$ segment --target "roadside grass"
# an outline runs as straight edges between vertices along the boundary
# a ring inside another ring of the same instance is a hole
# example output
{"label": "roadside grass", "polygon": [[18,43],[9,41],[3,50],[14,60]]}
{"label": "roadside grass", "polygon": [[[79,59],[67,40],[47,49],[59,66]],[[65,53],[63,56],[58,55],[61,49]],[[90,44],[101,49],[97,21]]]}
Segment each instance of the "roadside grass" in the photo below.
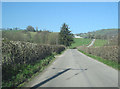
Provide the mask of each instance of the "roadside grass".
{"label": "roadside grass", "polygon": [[2,82],[2,86],[4,86],[11,87],[11,85],[15,85],[13,87],[18,86],[16,87],[21,87],[24,83],[24,82],[28,80],[38,72],[42,72],[47,65],[52,62],[53,59],[55,58],[54,55],[50,55],[52,56],[46,57],[46,58],[36,62],[34,65],[28,64],[30,65],[24,64],[21,68],[21,72],[15,76],[12,77],[11,81],[10,81],[6,83],[5,84],[3,80]]}
{"label": "roadside grass", "polygon": [[84,46],[89,45],[92,40],[93,39],[89,39],[79,38],[74,38],[74,43],[68,48],[74,48],[80,46]]}
{"label": "roadside grass", "polygon": [[[34,65],[29,64],[28,66],[28,64],[24,64],[21,68],[21,72],[15,76],[12,77],[11,81],[10,81],[6,83],[3,81],[2,82],[2,86],[4,86],[11,87],[11,85],[15,85],[13,87],[22,87],[29,81],[34,77],[40,73],[47,67],[56,59],[55,56],[58,56],[62,54],[65,50],[60,53],[61,54],[54,53],[50,56],[49,56],[44,59],[40,60],[35,63],[34,64]],[[2,87],[2,89],[6,89],[6,87]]]}
{"label": "roadside grass", "polygon": [[[29,77],[27,80],[28,80],[22,83],[16,87],[21,87],[24,86],[28,82],[33,79],[31,79],[38,75],[40,73],[47,67],[55,60],[55,57],[53,56],[47,57],[46,59],[43,59],[44,61],[41,60],[33,66],[32,70],[34,70],[34,71],[37,70],[36,73],[33,73],[31,77]],[[41,69],[39,70],[39,68],[42,65],[42,63],[45,64],[43,67],[41,67]],[[38,70],[37,69],[38,69]]]}
{"label": "roadside grass", "polygon": [[107,44],[107,40],[96,39],[94,45],[92,46],[105,46],[103,45]]}
{"label": "roadside grass", "polygon": [[[62,54],[67,50],[65,48],[65,50],[58,54],[56,53],[52,53],[54,54],[42,60],[47,60],[42,62],[47,64],[40,69],[40,70],[33,74],[32,75],[30,78],[28,78],[26,82],[24,82],[17,87],[22,87],[28,82],[31,80],[33,79],[31,78],[33,78],[39,74],[40,73],[44,71],[44,69],[48,68],[56,59],[55,56],[58,56]],[[41,59],[39,63],[38,61],[35,65],[35,68],[33,70],[38,68],[41,64],[41,60],[42,61]]]}
{"label": "roadside grass", "polygon": [[[25,84],[32,80],[34,77],[37,76],[39,73],[41,73],[47,68],[55,61],[56,58],[55,58],[55,56],[58,56],[62,54],[66,51],[66,49],[63,51],[61,53],[57,54],[57,53],[53,53],[53,55],[46,58],[45,60],[49,60],[48,64],[44,66],[40,70],[33,74],[32,75],[30,78],[27,79],[27,81],[24,82],[17,86],[17,87],[24,87]],[[40,62],[37,63],[34,65],[37,67],[41,64],[41,59]],[[46,61],[43,61],[46,62]],[[43,59],[44,60],[44,59]],[[49,59],[50,59],[50,60]],[[36,69],[36,68],[35,69]],[[33,69],[34,70],[34,69]]]}
{"label": "roadside grass", "polygon": [[81,52],[86,55],[90,57],[103,63],[109,66],[118,70],[120,70],[120,64],[117,63],[117,62],[105,59],[104,59],[100,57],[89,54],[83,51],[79,50]]}

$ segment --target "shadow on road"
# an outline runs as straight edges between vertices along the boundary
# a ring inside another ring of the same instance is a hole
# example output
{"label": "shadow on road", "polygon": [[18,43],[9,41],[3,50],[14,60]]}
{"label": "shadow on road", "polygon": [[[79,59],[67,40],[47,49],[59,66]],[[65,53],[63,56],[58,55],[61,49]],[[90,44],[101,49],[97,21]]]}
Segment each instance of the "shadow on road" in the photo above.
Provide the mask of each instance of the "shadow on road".
{"label": "shadow on road", "polygon": [[68,68],[68,69],[63,70],[65,71],[60,72],[53,76],[47,79],[36,85],[31,88],[31,89],[35,89],[46,83],[55,78],[66,72],[72,68]]}
{"label": "shadow on road", "polygon": [[[87,70],[87,68],[84,69],[80,68],[80,69],[68,68],[71,70]],[[65,68],[51,68],[53,69],[57,69],[60,70],[58,69],[65,70]]]}
{"label": "shadow on road", "polygon": [[[51,68],[54,69],[58,69],[59,71],[59,69],[64,71],[59,72],[53,76],[43,81],[36,85],[31,88],[31,89],[35,89],[41,86],[46,83],[55,78],[68,71],[69,70],[82,70],[83,71],[88,69],[80,69],[68,68],[67,69],[63,68]],[[74,75],[76,75],[80,74],[78,73],[76,74]],[[72,75],[72,77],[73,77],[73,76]],[[68,77],[68,79],[69,79],[69,78]]]}
{"label": "shadow on road", "polygon": [[74,75],[67,78],[66,80],[68,80],[78,75],[82,72],[85,70],[83,70],[79,72],[74,74]]}
{"label": "shadow on road", "polygon": [[[87,68],[83,69],[82,68],[78,69],[70,68],[70,70],[82,70],[80,72],[76,73],[72,76],[66,79],[67,80],[68,80],[74,77],[75,76],[79,75],[80,73],[85,71],[88,70]],[[66,70],[63,68],[51,68],[53,69],[57,69],[60,70],[58,69],[62,70]]]}

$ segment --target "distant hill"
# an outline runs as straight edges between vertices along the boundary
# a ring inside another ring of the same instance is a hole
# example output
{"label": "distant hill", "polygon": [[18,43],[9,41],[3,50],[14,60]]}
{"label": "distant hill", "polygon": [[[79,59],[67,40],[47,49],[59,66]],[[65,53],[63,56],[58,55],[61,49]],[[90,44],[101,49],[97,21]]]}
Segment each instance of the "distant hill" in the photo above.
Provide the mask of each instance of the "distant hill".
{"label": "distant hill", "polygon": [[83,37],[84,38],[92,38],[103,39],[107,39],[118,35],[118,29],[101,29],[103,30],[99,30],[86,33],[80,33],[76,35]]}

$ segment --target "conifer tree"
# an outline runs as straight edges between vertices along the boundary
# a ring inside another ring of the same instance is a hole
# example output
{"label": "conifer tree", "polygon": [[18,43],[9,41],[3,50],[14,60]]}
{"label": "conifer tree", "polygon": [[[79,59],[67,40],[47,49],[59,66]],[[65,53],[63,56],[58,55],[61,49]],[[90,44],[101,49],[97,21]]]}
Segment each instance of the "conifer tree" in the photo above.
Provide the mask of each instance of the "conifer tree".
{"label": "conifer tree", "polygon": [[64,23],[61,28],[61,30],[59,34],[59,43],[66,46],[70,46],[73,42],[73,35],[69,29],[67,24]]}

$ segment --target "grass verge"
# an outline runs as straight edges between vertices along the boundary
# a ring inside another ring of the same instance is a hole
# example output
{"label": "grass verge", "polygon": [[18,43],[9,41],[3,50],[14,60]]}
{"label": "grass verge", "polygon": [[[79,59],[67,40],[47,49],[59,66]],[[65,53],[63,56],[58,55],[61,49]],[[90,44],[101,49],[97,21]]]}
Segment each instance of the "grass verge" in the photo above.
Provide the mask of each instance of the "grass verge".
{"label": "grass verge", "polygon": [[65,51],[63,51],[59,54],[53,53],[52,55],[47,57],[44,59],[37,61],[34,65],[28,64],[22,66],[21,71],[22,72],[20,72],[15,76],[12,77],[11,81],[8,82],[2,81],[2,87],[3,85],[2,89],[5,89],[7,87],[12,87],[13,88],[14,87],[16,89],[18,87],[22,87],[34,77],[40,73],[47,67],[55,60],[55,54],[57,56],[63,53]]}
{"label": "grass verge", "polygon": [[83,51],[79,50],[81,52],[86,55],[90,57],[103,63],[109,66],[118,70],[120,70],[120,64],[117,63],[117,62],[105,59],[104,59],[100,57],[89,54]]}
{"label": "grass verge", "polygon": [[[29,78],[26,80],[28,81],[26,81],[18,86],[18,87],[22,87],[28,82],[32,80],[32,78],[33,78],[39,74],[40,73],[44,71],[44,69],[45,69],[50,66],[53,62],[53,60],[54,62],[56,58],[54,57],[57,56],[58,56],[64,53],[66,49],[65,50],[58,54],[57,53],[53,53],[53,55],[48,57],[49,58],[45,58],[47,59],[45,60],[50,59],[49,63],[40,70],[38,71]],[[39,62],[38,64],[40,64]],[[37,65],[37,64],[36,63],[36,65]]]}
{"label": "grass verge", "polygon": [[21,71],[15,76],[12,77],[11,81],[7,82],[2,81],[2,84],[3,88],[6,87],[22,87],[20,86],[25,85],[23,84],[27,81],[37,73],[40,72],[42,72],[47,65],[55,58],[54,55],[50,55],[52,56],[46,57],[46,58],[36,62],[34,65],[28,64],[26,64],[21,67]]}
{"label": "grass verge", "polygon": [[[31,78],[30,78],[25,82],[19,85],[18,87],[22,87],[28,82],[32,80],[32,78],[33,78],[39,74],[39,73],[43,72],[43,70],[50,66],[53,62],[53,60],[54,62],[56,58],[53,56],[58,56],[62,54],[63,54],[66,49],[65,50],[58,54],[57,53],[53,53],[52,59],[50,60],[49,64],[45,66],[39,71],[32,75]],[[50,58],[50,57],[49,56],[49,58]]]}

